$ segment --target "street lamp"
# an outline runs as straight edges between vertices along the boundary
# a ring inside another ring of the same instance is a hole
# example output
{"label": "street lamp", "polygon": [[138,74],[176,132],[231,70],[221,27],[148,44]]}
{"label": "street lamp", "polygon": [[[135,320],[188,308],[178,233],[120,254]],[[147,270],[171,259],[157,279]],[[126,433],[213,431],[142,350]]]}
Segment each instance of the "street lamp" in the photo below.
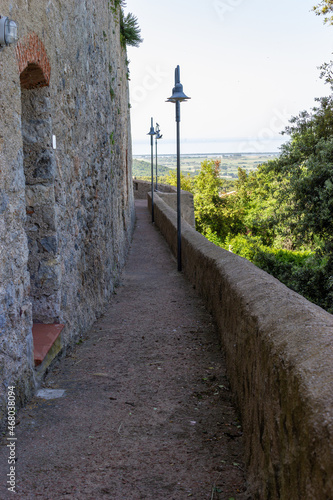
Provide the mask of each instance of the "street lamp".
{"label": "street lamp", "polygon": [[183,87],[180,81],[180,69],[179,64],[175,70],[175,87],[173,88],[172,95],[166,102],[176,103],[176,111],[177,133],[177,255],[178,271],[182,271],[181,256],[181,213],[180,190],[180,102],[190,99],[183,91]]}
{"label": "street lamp", "polygon": [[164,136],[160,134],[160,130],[159,125],[160,124],[156,123],[156,127],[155,144],[156,162],[156,191],[158,188],[158,165],[157,156],[158,158],[157,151],[157,140],[162,138]]}
{"label": "street lamp", "polygon": [[156,133],[153,126],[153,118],[151,118],[151,126],[150,130],[147,135],[150,135],[151,139],[151,188],[152,208],[152,221],[154,224],[154,188],[153,169],[153,136],[157,134]]}
{"label": "street lamp", "polygon": [[5,16],[0,16],[0,51],[4,46],[8,46],[18,41],[18,28],[16,23],[12,20]]}

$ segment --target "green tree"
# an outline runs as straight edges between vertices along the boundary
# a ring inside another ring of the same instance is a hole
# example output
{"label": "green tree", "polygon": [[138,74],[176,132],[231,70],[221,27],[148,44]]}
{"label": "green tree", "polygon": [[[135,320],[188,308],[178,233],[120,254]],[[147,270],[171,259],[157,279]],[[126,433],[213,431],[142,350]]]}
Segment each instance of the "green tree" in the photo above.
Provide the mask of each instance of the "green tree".
{"label": "green tree", "polygon": [[268,249],[260,248],[253,254],[253,261],[258,265],[275,276],[293,289],[327,310],[333,313],[333,98],[332,94],[333,86],[331,76],[326,72],[326,82],[330,85],[331,95],[315,100],[318,104],[309,112],[304,111],[291,119],[291,125],[285,130],[291,137],[289,141],[281,147],[281,156],[264,167],[261,171],[276,178],[277,186],[275,193],[277,205],[275,212],[276,227],[283,230],[279,233],[290,234],[291,248],[298,249],[307,248],[313,252],[307,255],[303,253],[301,259],[294,260],[284,253],[274,253]]}
{"label": "green tree", "polygon": [[195,181],[194,192],[194,200],[196,224],[198,230],[204,234],[206,233],[209,227],[214,232],[220,232],[221,228],[221,220],[220,222],[222,201],[219,195],[222,184],[219,174],[219,164],[214,162],[213,160],[206,160],[201,163],[201,169]]}
{"label": "green tree", "polygon": [[311,113],[303,112],[297,117],[291,120],[292,125],[286,130],[292,137],[282,148],[282,153],[280,157],[269,165],[273,173],[286,179],[285,189],[278,192],[279,203],[285,207],[282,216],[289,224],[294,235],[301,244],[314,242],[317,237],[323,238],[327,241],[333,241],[332,195],[333,179],[333,97],[318,98],[319,107],[314,108]]}
{"label": "green tree", "polygon": [[[180,181],[181,189],[185,191],[192,192],[193,192],[193,178],[188,174],[185,176],[181,171],[180,173]],[[172,170],[174,171],[170,171],[168,175],[161,177],[161,182],[168,184],[172,186],[177,186],[177,170]]]}
{"label": "green tree", "polygon": [[241,208],[234,203],[233,196],[227,196],[222,194],[224,181],[220,176],[220,161],[206,160],[201,165],[200,171],[195,179],[194,190],[194,201],[196,224],[197,230],[206,236],[213,235],[222,241],[225,239],[230,232],[242,231]]}
{"label": "green tree", "polygon": [[259,166],[256,172],[247,173],[239,167],[238,171],[237,192],[234,199],[242,211],[242,220],[245,230],[243,234],[254,237],[264,245],[275,246],[275,243],[282,245],[283,238],[278,238],[281,232],[281,229],[277,222],[277,214],[278,210],[276,198],[276,194],[277,190],[281,189],[281,184],[270,170],[268,166],[269,162]]}

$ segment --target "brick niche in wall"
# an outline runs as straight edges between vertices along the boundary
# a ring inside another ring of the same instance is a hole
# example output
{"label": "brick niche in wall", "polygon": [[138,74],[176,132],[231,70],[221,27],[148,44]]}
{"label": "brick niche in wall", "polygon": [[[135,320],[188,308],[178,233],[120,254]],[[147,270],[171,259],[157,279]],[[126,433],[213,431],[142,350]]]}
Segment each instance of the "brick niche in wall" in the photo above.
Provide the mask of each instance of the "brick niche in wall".
{"label": "brick niche in wall", "polygon": [[22,38],[17,45],[16,50],[16,54],[18,62],[21,85],[22,88],[27,89],[49,86],[51,69],[44,45],[35,33],[32,32]]}

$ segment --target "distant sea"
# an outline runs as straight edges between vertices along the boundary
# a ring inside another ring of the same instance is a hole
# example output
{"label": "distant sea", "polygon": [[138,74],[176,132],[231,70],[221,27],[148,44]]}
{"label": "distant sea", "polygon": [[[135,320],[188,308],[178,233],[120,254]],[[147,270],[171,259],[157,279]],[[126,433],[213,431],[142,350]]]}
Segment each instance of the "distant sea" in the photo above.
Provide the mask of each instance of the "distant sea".
{"label": "distant sea", "polygon": [[[208,156],[217,156],[225,154],[278,154],[281,145],[287,141],[287,136],[280,137],[270,139],[246,138],[207,141],[207,140],[192,140],[181,139],[180,151],[182,155]],[[150,155],[150,144],[149,139],[143,140],[133,140],[133,156],[143,156]],[[176,146],[174,141],[162,138],[158,143],[158,155],[171,155],[176,154]],[[154,143],[154,152],[155,150],[155,141]]]}
{"label": "distant sea", "polygon": [[[215,158],[231,156],[260,156],[269,157],[271,156],[276,157],[280,152],[257,152],[255,153],[251,152],[245,153],[247,152],[241,153],[230,152],[228,153],[197,153],[181,154],[180,157],[193,158]],[[151,156],[150,154],[143,154],[141,155],[133,154],[134,158],[146,159],[150,160]],[[159,158],[172,157],[176,157],[176,154],[158,154]],[[155,152],[154,154],[154,162],[155,160]]]}

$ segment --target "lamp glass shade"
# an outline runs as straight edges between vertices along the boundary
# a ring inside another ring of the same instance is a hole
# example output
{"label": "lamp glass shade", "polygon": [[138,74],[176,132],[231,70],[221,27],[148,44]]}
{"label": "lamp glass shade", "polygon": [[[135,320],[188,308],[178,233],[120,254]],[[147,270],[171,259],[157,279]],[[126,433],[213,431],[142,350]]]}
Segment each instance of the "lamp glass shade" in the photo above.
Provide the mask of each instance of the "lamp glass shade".
{"label": "lamp glass shade", "polygon": [[15,21],[8,19],[7,18],[5,25],[5,41],[6,45],[10,45],[16,43],[18,40],[18,27]]}
{"label": "lamp glass shade", "polygon": [[7,45],[7,46],[17,42],[18,40],[18,27],[16,22],[12,20],[5,16],[4,17],[0,17],[0,46],[2,46]]}

